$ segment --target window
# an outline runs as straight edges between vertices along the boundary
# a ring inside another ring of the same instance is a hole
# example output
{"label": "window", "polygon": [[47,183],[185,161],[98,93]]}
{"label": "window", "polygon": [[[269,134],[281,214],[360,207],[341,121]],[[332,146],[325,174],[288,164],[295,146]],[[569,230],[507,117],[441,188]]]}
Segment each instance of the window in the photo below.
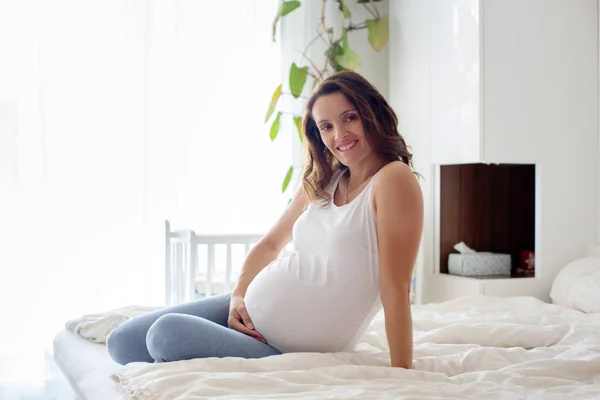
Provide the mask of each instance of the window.
{"label": "window", "polygon": [[0,237],[6,245],[0,255],[2,278],[10,290],[2,291],[2,304],[21,304],[15,315],[25,315],[36,310],[36,327],[45,324],[48,334],[61,328],[67,318],[129,304],[160,304],[163,300],[163,219],[171,219],[174,228],[191,228],[204,233],[264,233],[286,207],[289,194],[281,195],[281,181],[292,160],[292,135],[283,135],[272,143],[264,119],[271,93],[281,81],[279,44],[271,42],[271,23],[279,2],[275,0],[240,0],[217,2],[184,0],[158,1],[106,0],[98,3],[75,0],[0,2],[0,53],[3,60],[0,69],[0,143],[8,138],[9,114],[16,110],[17,154],[0,162],[0,178],[18,185],[0,185],[0,214],[3,218]]}

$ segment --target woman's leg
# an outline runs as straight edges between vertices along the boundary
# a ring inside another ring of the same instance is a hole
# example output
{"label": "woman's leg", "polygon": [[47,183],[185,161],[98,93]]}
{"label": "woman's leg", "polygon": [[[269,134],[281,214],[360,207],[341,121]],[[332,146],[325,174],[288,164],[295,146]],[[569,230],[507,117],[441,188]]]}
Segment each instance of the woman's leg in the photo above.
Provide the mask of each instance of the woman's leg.
{"label": "woman's leg", "polygon": [[261,342],[254,338],[203,318],[189,315],[172,313],[161,316],[149,329],[146,342],[150,355],[158,362],[168,362],[198,358],[217,357],[229,357],[260,358],[280,354],[277,350],[268,345]]}
{"label": "woman's leg", "polygon": [[108,336],[106,342],[108,351],[112,359],[122,365],[132,362],[154,362],[153,358],[148,351],[146,344],[146,338],[149,328],[160,317],[168,313],[186,314],[200,317],[227,328],[230,299],[230,293],[211,296],[199,300],[164,308],[132,318],[116,327]]}

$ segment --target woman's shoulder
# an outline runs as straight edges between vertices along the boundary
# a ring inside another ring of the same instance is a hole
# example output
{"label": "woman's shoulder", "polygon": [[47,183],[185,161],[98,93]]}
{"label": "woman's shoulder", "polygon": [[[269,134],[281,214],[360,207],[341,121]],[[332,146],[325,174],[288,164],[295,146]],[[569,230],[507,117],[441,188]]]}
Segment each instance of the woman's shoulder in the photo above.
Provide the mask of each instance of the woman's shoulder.
{"label": "woman's shoulder", "polygon": [[412,169],[408,165],[401,161],[393,161],[383,166],[377,173],[374,180],[374,184],[377,183],[378,185],[396,182],[401,181],[416,181],[416,177]]}
{"label": "woman's shoulder", "polygon": [[376,204],[379,199],[399,198],[407,196],[422,196],[419,182],[413,170],[406,164],[400,161],[394,161],[387,164],[378,171],[373,182],[373,199]]}

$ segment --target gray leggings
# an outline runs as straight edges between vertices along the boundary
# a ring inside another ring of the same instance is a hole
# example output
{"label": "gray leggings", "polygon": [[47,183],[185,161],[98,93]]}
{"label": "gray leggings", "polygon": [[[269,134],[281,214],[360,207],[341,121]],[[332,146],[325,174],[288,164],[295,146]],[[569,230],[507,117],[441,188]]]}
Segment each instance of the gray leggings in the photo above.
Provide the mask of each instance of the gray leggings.
{"label": "gray leggings", "polygon": [[229,357],[258,358],[281,354],[274,348],[247,335],[229,328],[227,322],[229,311],[230,293],[208,297],[198,300],[157,310],[131,319],[119,325],[108,335],[106,343],[108,351],[112,359],[122,365],[132,362],[164,362],[211,357]]}

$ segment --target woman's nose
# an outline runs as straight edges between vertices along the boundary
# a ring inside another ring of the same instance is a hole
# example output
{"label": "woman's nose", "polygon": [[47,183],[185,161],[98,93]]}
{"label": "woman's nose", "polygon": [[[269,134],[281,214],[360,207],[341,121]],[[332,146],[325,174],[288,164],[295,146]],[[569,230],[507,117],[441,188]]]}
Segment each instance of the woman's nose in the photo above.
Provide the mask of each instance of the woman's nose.
{"label": "woman's nose", "polygon": [[336,127],[335,130],[335,136],[336,140],[342,140],[348,136],[348,134],[345,129]]}

